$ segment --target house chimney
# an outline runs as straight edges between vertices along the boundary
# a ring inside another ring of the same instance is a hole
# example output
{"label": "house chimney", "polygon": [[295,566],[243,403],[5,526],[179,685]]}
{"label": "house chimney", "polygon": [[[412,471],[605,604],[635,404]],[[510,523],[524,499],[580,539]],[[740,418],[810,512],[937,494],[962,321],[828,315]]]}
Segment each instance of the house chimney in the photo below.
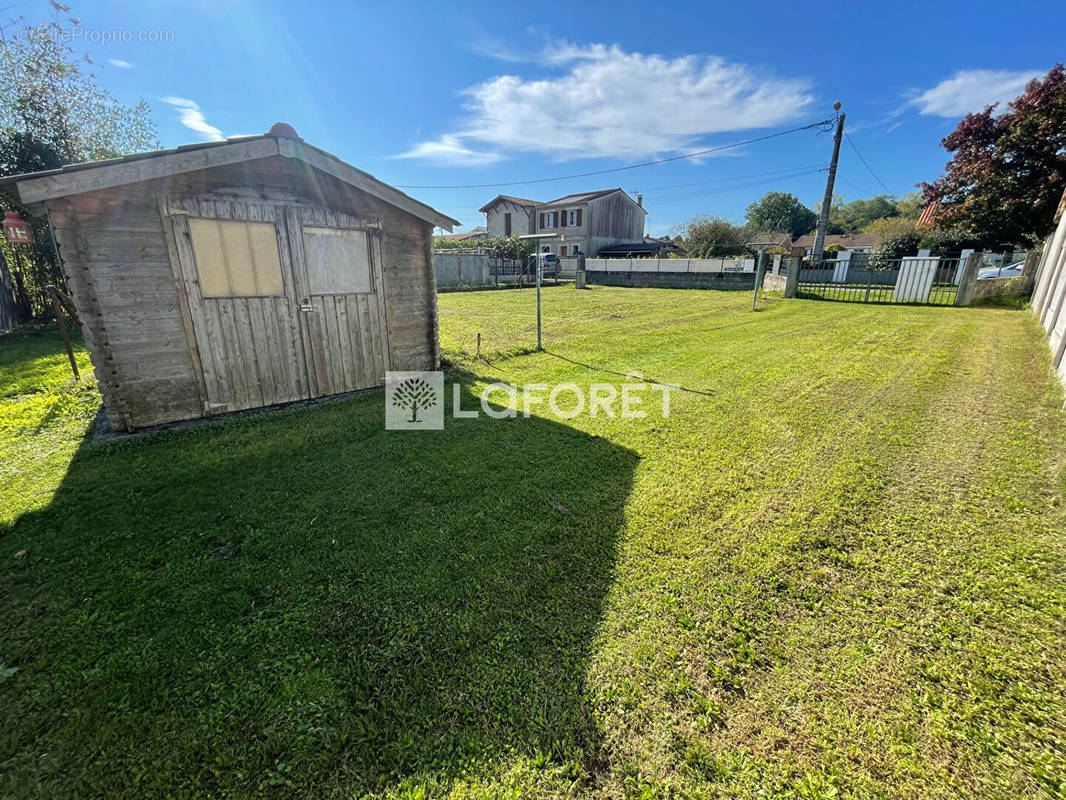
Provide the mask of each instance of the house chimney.
{"label": "house chimney", "polygon": [[643,195],[638,193],[637,198],[637,203],[639,207],[643,207]]}

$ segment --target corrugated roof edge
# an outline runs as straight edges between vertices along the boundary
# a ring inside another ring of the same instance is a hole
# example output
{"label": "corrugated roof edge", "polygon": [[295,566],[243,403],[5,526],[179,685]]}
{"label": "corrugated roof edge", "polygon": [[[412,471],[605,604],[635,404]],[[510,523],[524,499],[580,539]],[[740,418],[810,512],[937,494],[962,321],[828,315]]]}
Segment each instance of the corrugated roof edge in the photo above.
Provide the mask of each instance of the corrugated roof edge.
{"label": "corrugated roof edge", "polygon": [[559,204],[565,204],[568,202],[586,202],[590,200],[599,198],[615,192],[621,192],[636,205],[637,203],[620,187],[614,187],[614,188],[584,192],[575,192],[541,204],[540,207],[547,207]]}

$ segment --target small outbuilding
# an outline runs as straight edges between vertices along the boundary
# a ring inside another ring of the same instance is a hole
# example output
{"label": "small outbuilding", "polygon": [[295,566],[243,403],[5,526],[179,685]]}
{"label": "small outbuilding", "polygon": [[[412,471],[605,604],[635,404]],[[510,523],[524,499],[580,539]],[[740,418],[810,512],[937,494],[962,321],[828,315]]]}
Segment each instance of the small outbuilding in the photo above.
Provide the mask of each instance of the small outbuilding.
{"label": "small outbuilding", "polygon": [[458,222],[300,139],[290,126],[280,123],[264,135],[187,146],[11,178],[23,203],[46,206],[112,428],[121,431],[383,386],[387,370],[434,370],[439,364],[435,277],[432,256],[434,225],[450,230]]}

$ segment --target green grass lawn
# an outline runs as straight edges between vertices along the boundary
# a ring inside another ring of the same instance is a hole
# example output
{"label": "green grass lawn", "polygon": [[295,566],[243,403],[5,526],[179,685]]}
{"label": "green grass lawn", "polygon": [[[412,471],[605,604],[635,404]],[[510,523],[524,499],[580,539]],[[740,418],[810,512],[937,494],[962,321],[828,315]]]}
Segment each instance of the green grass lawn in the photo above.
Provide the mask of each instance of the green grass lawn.
{"label": "green grass lawn", "polygon": [[1066,786],[1066,525],[1066,422],[1040,329],[1023,310],[854,305],[766,298],[752,314],[748,293],[565,287],[544,290],[545,353],[536,353],[531,290],[456,293],[439,296],[442,348],[467,409],[487,383],[622,382],[626,372],[677,385],[669,418],[549,417],[450,420],[442,432],[386,432],[381,393],[105,445],[84,440],[97,398],[91,384],[74,385],[54,330],[0,337],[0,797],[260,797],[923,798],[1065,796]]}

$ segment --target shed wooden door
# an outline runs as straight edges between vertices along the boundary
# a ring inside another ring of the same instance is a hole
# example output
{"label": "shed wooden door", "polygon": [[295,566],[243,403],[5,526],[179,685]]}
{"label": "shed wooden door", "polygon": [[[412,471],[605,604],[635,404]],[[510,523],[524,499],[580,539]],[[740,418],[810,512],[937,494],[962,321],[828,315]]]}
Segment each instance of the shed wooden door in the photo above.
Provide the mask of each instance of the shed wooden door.
{"label": "shed wooden door", "polygon": [[290,402],[311,397],[307,373],[285,215],[281,205],[224,200],[186,199],[168,203],[175,245],[201,369],[205,415]]}
{"label": "shed wooden door", "polygon": [[166,202],[173,229],[176,254],[202,376],[205,415],[278,404],[383,385],[389,362],[378,222],[317,208],[289,204],[206,198],[185,198]]}
{"label": "shed wooden door", "polygon": [[308,383],[312,396],[323,396],[383,385],[389,364],[389,354],[380,251],[380,226],[349,215],[308,207],[289,207],[287,213],[289,238],[303,334],[304,358],[308,368]]}

